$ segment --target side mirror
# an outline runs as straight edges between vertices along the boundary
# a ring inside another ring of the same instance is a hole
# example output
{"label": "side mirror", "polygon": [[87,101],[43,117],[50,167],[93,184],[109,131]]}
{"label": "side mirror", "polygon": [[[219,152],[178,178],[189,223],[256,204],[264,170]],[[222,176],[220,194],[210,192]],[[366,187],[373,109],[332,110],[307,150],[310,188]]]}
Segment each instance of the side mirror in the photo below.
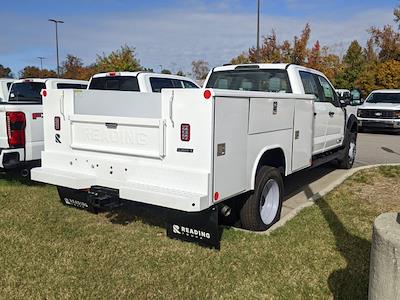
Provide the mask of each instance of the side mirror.
{"label": "side mirror", "polygon": [[346,99],[341,99],[339,100],[340,104],[341,107],[345,107],[349,105],[350,103],[351,102]]}

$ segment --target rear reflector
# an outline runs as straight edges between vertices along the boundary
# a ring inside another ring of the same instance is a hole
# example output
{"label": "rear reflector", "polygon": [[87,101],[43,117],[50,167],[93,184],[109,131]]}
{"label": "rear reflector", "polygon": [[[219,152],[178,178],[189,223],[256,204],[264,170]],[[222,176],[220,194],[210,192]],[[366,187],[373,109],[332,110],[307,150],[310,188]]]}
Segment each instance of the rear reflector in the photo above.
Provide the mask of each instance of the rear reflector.
{"label": "rear reflector", "polygon": [[214,194],[214,201],[218,201],[219,199],[219,194],[220,193],[216,192]]}
{"label": "rear reflector", "polygon": [[181,124],[181,141],[186,141],[186,142],[190,141],[190,134],[191,136],[190,128],[190,124]]}
{"label": "rear reflector", "polygon": [[55,118],[54,116],[54,129],[58,131],[61,129],[61,122],[60,117],[56,116]]}
{"label": "rear reflector", "polygon": [[7,112],[6,115],[7,128],[8,142],[10,148],[20,148],[25,146],[25,136],[26,118],[24,113],[22,112]]}

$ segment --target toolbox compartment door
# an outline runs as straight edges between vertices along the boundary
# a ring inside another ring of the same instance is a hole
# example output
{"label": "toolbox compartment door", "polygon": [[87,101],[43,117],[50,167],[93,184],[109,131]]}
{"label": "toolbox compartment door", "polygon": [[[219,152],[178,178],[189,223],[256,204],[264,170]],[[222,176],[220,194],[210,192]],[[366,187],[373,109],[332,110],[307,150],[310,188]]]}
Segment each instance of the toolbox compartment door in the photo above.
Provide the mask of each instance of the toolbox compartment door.
{"label": "toolbox compartment door", "polygon": [[246,190],[246,160],[248,125],[249,103],[249,98],[233,98],[215,97],[215,119],[214,148],[214,192],[219,194],[218,200],[222,200]]}

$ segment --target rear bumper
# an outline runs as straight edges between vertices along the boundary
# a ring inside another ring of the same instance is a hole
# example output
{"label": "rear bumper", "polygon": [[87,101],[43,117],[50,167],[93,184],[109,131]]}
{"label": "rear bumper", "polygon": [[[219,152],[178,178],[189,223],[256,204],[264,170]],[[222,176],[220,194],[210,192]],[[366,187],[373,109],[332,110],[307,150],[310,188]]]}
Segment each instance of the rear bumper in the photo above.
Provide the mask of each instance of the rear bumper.
{"label": "rear bumper", "polygon": [[[129,200],[188,212],[196,212],[204,210],[210,207],[209,202],[209,196],[180,190],[151,185],[130,181],[125,181],[107,187],[118,189],[120,198],[125,200]],[[49,168],[41,167],[32,169],[31,176],[33,180],[74,189],[88,189],[94,186],[106,186],[98,177],[86,174]]]}
{"label": "rear bumper", "polygon": [[381,129],[393,129],[400,130],[400,120],[398,119],[392,119],[394,120],[386,119],[368,119],[358,118],[358,126],[362,128]]}
{"label": "rear bumper", "polygon": [[18,167],[23,164],[26,162],[22,160],[20,160],[24,158],[24,149],[0,149],[0,168],[7,169],[12,169]]}

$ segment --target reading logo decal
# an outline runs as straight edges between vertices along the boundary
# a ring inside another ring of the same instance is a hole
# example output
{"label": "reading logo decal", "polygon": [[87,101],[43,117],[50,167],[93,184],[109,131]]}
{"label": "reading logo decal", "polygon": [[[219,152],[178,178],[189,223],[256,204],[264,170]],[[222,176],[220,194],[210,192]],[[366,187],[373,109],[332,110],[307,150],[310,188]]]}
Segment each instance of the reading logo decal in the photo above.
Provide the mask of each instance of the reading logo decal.
{"label": "reading logo decal", "polygon": [[209,239],[211,238],[211,234],[207,232],[191,228],[177,225],[172,225],[173,233],[189,237],[196,238],[201,240],[205,239]]}
{"label": "reading logo decal", "polygon": [[55,141],[56,143],[60,143],[61,145],[60,134],[55,134]]}

